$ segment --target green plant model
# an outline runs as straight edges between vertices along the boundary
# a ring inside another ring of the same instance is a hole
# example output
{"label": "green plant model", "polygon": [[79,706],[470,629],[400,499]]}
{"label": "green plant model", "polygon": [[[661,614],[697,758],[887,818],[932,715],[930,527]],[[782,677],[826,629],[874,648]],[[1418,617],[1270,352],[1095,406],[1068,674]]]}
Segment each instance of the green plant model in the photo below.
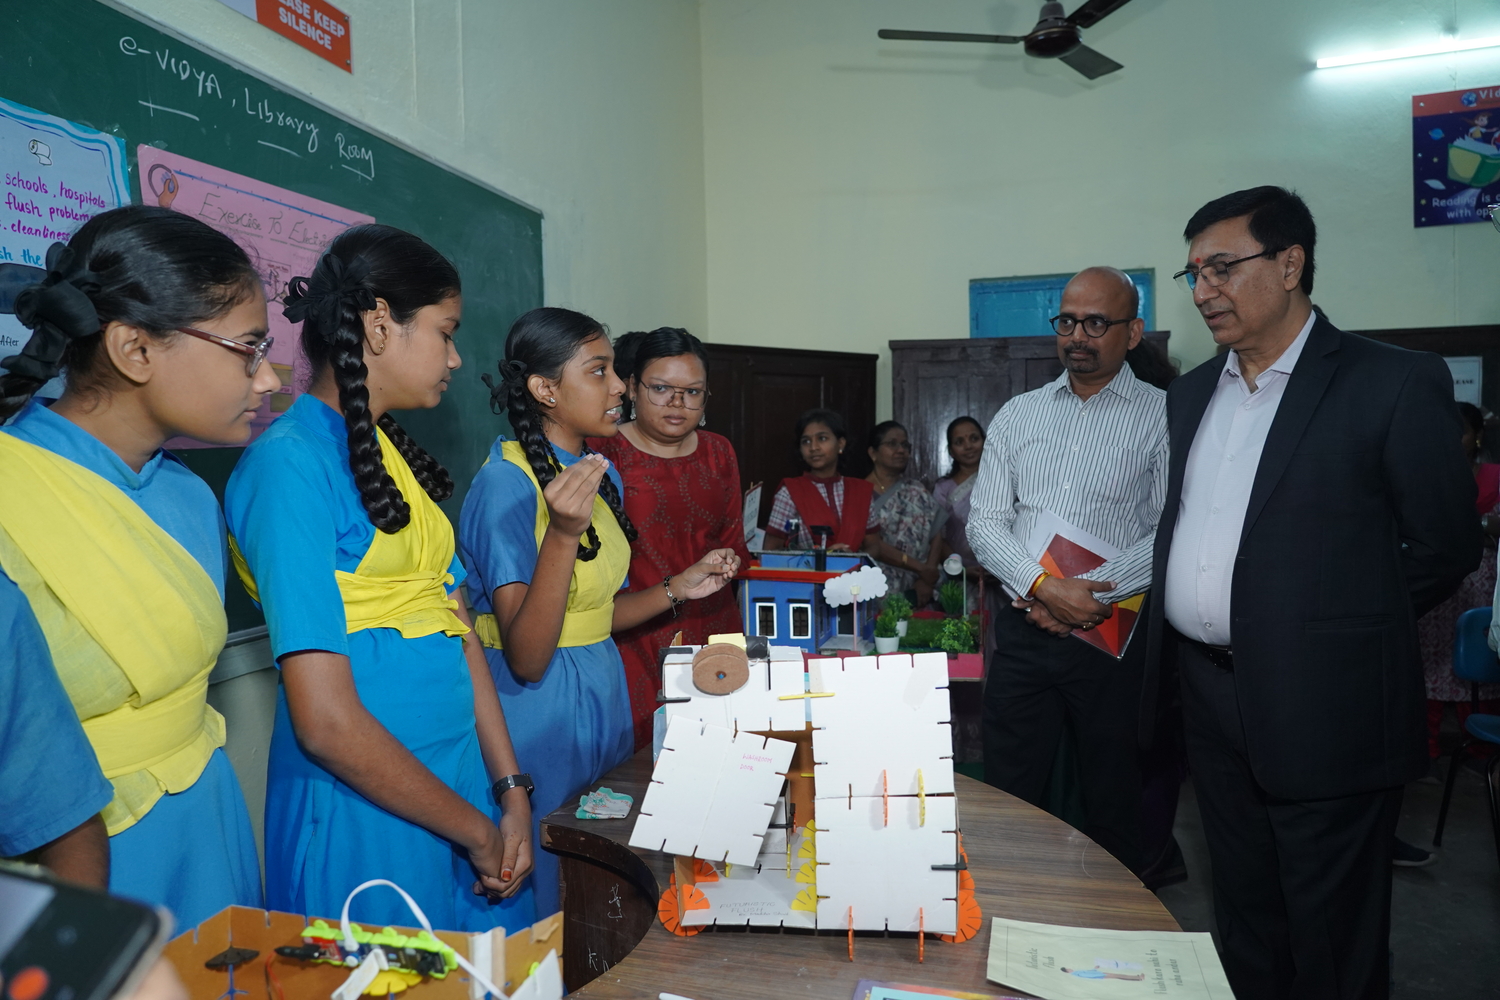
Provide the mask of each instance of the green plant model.
{"label": "green plant model", "polygon": [[901,593],[892,593],[886,600],[881,616],[890,615],[894,621],[899,621],[909,619],[914,611],[910,601]]}
{"label": "green plant model", "polygon": [[941,630],[937,637],[937,647],[952,654],[977,652],[977,625],[972,618],[951,618],[943,621]]}
{"label": "green plant model", "polygon": [[952,616],[962,615],[966,612],[964,584],[961,580],[950,580],[940,586],[938,593],[940,604],[945,614]]}
{"label": "green plant model", "polygon": [[883,612],[876,620],[874,627],[874,635],[878,638],[889,638],[897,636],[897,620]]}

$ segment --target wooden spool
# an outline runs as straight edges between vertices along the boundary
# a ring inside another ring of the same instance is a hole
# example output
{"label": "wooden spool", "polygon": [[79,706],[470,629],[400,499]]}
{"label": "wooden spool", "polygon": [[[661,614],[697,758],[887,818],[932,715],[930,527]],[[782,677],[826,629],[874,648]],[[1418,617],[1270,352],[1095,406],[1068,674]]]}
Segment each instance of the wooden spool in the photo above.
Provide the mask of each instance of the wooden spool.
{"label": "wooden spool", "polygon": [[715,695],[727,695],[743,687],[749,681],[748,657],[745,651],[737,646],[726,643],[715,643],[703,647],[694,655],[692,673],[694,685],[703,693]]}

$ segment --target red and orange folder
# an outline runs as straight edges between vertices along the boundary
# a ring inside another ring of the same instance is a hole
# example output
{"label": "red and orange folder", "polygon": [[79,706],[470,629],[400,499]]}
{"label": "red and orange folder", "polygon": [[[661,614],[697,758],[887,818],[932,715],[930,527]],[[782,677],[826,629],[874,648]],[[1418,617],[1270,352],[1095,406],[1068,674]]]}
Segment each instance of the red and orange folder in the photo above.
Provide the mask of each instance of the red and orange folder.
{"label": "red and orange folder", "polygon": [[[1043,569],[1052,576],[1067,578],[1075,577],[1098,567],[1121,554],[1122,550],[1065,521],[1050,512],[1043,512],[1031,533],[1031,548]],[[1075,629],[1071,634],[1118,659],[1122,656],[1131,638],[1146,596],[1142,594],[1112,604],[1112,616],[1090,630]]]}

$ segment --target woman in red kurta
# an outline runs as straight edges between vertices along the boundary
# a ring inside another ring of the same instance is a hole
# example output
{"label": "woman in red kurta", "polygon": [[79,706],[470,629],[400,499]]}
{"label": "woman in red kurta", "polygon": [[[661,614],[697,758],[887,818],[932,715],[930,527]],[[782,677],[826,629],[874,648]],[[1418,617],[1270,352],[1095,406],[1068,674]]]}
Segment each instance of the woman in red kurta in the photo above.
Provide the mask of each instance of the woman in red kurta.
{"label": "woman in red kurta", "polygon": [[[698,558],[687,554],[730,547],[749,563],[743,537],[740,480],[735,451],[726,438],[700,429],[708,393],[705,355],[698,339],[682,329],[664,328],[647,333],[627,333],[616,342],[615,370],[626,383],[630,419],[612,439],[590,439],[589,446],[612,461],[624,480],[624,508],[640,535],[633,545],[628,584],[632,591],[658,586],[667,575]],[[744,631],[733,588],[679,607],[677,617],[663,615],[614,636],[625,664],[637,750],[650,742],[660,682],[658,655],[680,629],[685,643],[704,644],[710,635]]]}

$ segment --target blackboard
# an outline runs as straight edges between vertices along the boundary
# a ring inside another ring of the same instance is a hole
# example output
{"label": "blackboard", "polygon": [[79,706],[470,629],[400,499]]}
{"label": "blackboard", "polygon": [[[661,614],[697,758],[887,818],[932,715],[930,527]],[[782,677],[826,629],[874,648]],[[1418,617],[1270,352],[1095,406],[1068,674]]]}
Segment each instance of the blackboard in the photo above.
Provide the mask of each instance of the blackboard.
{"label": "blackboard", "polygon": [[[541,216],[536,212],[95,0],[39,0],[0,6],[0,96],[123,138],[127,147],[133,201],[142,200],[135,147],[148,144],[348,208],[422,236],[458,264],[464,286],[465,312],[458,343],[464,359],[440,408],[396,415],[403,425],[453,473],[458,492],[443,506],[455,521],[467,486],[504,423],[492,414],[480,373],[494,370],[509,324],[521,313],[542,303]],[[183,450],[180,454],[220,495],[240,449]],[[260,625],[260,616],[237,583],[230,581],[228,605],[232,632]]]}

